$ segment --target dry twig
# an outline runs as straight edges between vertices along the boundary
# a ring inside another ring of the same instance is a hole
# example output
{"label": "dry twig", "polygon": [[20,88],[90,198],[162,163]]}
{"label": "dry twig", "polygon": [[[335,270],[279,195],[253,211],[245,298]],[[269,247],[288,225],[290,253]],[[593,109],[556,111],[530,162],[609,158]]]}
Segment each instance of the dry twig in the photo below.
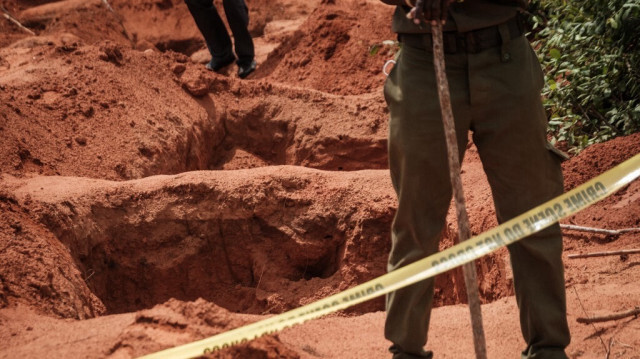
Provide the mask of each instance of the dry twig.
{"label": "dry twig", "polygon": [[636,254],[640,254],[640,249],[630,249],[630,250],[608,251],[602,252],[598,252],[582,254],[572,254],[568,255],[568,258],[573,259],[580,258],[597,257],[606,256],[621,255]]}
{"label": "dry twig", "polygon": [[563,229],[573,230],[587,232],[604,234],[611,235],[618,235],[626,233],[640,232],[640,228],[630,228],[615,230],[604,229],[588,227],[574,225],[568,224],[562,224],[559,226]]}
{"label": "dry twig", "polygon": [[[606,345],[605,345],[604,341],[598,332],[598,330],[594,324],[592,323],[588,323],[591,324],[594,329],[604,348],[604,349],[607,353],[608,356],[609,354],[609,352]],[[579,296],[576,288],[574,287],[573,287],[575,294],[582,309],[586,316],[587,315],[588,315],[584,306]]]}
{"label": "dry twig", "polygon": [[107,7],[108,10],[115,14],[115,11],[114,10],[110,5],[107,0],[102,0],[103,4]]}
{"label": "dry twig", "polygon": [[615,313],[602,316],[590,317],[581,317],[577,318],[577,322],[585,324],[589,324],[599,322],[603,322],[622,319],[628,317],[634,316],[637,317],[640,313],[640,306],[635,308],[624,312],[619,313]]}
{"label": "dry twig", "polygon": [[262,277],[265,272],[266,266],[263,266],[262,273],[260,275],[258,282],[256,286],[256,291],[257,291],[261,282]]}
{"label": "dry twig", "polygon": [[102,0],[102,2],[106,7],[115,17],[118,21],[122,29],[122,31],[126,38],[129,40],[133,47],[135,47],[135,39],[133,38],[125,27],[123,18],[111,7],[108,1],[109,0]]}
{"label": "dry twig", "polygon": [[37,36],[34,32],[23,25],[8,12],[3,6],[0,6],[1,9],[5,18],[12,22],[19,27],[19,28],[33,36]]}
{"label": "dry twig", "polygon": [[87,276],[85,272],[85,276],[84,280],[87,284],[88,282],[88,281],[91,277],[95,275],[97,273],[92,269],[91,269],[87,272],[89,273]]}

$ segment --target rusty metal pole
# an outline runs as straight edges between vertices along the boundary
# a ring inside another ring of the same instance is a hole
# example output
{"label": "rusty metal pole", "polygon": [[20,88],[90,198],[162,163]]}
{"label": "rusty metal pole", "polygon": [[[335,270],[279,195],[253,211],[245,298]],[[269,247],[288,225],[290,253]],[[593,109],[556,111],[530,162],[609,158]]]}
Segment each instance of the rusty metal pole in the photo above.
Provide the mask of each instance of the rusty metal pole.
{"label": "rusty metal pole", "polygon": [[[470,231],[461,179],[461,170],[456,132],[450,97],[450,92],[445,70],[442,29],[442,25],[440,23],[432,26],[433,51],[435,70],[446,141],[447,145],[450,175],[455,201],[458,224],[458,235],[460,243],[470,239]],[[463,269],[468,300],[470,309],[476,359],[487,359],[486,347],[476,273],[475,262],[464,264]]]}

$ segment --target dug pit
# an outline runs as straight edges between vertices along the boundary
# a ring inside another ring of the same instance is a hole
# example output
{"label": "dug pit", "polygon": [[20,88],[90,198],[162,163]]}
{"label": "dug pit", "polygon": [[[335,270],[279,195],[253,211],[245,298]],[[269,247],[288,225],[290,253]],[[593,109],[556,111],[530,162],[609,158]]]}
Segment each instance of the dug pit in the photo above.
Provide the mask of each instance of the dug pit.
{"label": "dug pit", "polygon": [[[192,300],[203,298],[231,311],[254,314],[279,313],[343,290],[384,274],[386,258],[389,248],[389,230],[396,203],[388,185],[382,191],[376,183],[389,183],[387,171],[328,172],[289,166],[272,166],[258,169],[231,171],[191,172],[173,176],[156,176],[133,181],[115,182],[59,177],[38,177],[26,180],[6,177],[4,182],[15,201],[37,213],[40,222],[69,249],[74,263],[88,287],[104,304],[108,313],[124,313],[152,307],[169,299]],[[510,284],[502,255],[488,256],[477,264],[483,301],[489,301],[510,294]],[[453,271],[437,278],[436,305],[455,304],[466,300],[461,272]],[[383,299],[377,299],[350,309],[350,314],[383,310]],[[451,241],[447,231],[442,245],[450,245]]]}

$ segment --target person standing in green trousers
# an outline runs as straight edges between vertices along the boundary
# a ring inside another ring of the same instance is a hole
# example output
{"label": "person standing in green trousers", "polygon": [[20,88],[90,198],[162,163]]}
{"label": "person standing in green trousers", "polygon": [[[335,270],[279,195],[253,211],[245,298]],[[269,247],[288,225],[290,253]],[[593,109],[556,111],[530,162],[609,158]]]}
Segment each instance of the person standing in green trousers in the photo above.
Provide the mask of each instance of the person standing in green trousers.
{"label": "person standing in green trousers", "polygon": [[[391,271],[436,253],[452,194],[447,161],[447,152],[436,84],[429,22],[442,20],[446,68],[461,158],[463,159],[470,130],[490,184],[499,222],[503,222],[563,193],[563,180],[560,164],[563,154],[548,143],[546,137],[547,119],[541,102],[540,93],[544,80],[540,64],[525,36],[520,14],[526,6],[526,1],[510,0],[466,0],[454,3],[449,0],[424,0],[424,17],[427,22],[417,23],[407,17],[416,0],[381,0],[387,4],[396,5],[392,26],[402,44],[396,63],[385,83],[384,93],[390,113],[388,150],[391,180],[398,197],[398,207],[391,229],[392,246],[387,269]],[[567,321],[561,233],[557,224],[508,246],[514,277],[516,298],[520,313],[520,324],[526,347],[521,355],[523,359],[567,359],[565,349],[571,340]],[[393,359],[432,358],[434,353],[425,350],[435,283],[432,278],[390,293],[387,298],[386,338],[392,342]]]}

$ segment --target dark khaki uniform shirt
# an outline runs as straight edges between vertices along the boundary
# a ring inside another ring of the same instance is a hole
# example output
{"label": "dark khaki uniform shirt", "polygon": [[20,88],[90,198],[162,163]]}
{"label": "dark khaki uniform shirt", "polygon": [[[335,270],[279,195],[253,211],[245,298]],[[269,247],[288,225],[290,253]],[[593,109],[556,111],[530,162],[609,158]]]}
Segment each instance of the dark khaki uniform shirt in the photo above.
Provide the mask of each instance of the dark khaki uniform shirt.
{"label": "dark khaki uniform shirt", "polygon": [[[449,18],[444,28],[444,31],[453,31],[464,32],[497,25],[506,21],[515,16],[517,12],[523,10],[526,6],[526,0],[465,0],[462,2],[455,2],[450,5],[449,14]],[[421,26],[416,25],[409,19],[406,16],[410,9],[408,6],[397,6],[393,19],[392,28],[395,33],[425,33],[429,32],[430,26],[423,25]]]}

